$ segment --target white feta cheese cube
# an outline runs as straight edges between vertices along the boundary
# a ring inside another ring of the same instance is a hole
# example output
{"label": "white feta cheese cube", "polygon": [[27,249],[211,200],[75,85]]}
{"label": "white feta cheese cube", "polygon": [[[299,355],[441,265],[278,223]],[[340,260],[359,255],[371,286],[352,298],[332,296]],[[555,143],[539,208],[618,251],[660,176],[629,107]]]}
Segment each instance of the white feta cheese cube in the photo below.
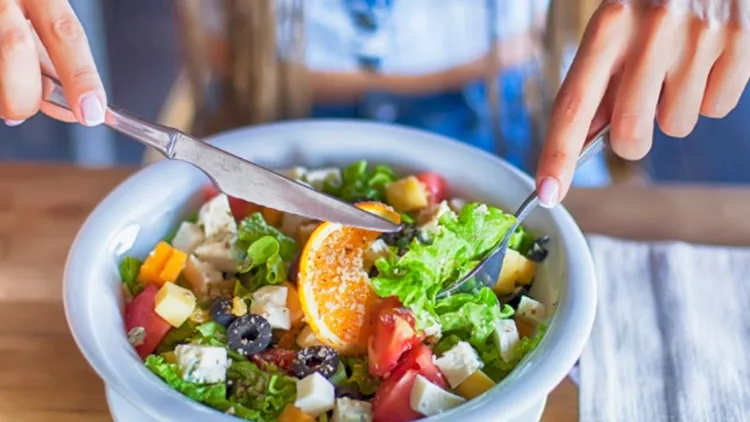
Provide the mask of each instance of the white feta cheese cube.
{"label": "white feta cheese cube", "polygon": [[198,246],[205,241],[205,237],[200,227],[196,224],[188,222],[182,222],[177,231],[172,241],[172,246],[175,248],[188,254],[192,254]]}
{"label": "white feta cheese cube", "polygon": [[448,200],[448,204],[451,209],[456,213],[459,213],[468,202],[468,201],[465,200],[460,198],[453,198]]}
{"label": "white feta cheese cube", "polygon": [[294,406],[298,408],[303,412],[313,417],[317,417],[321,414],[334,408],[335,400],[335,390],[333,385],[324,377],[317,372],[314,373],[297,382],[297,394]]}
{"label": "white feta cheese cube", "polygon": [[526,296],[522,296],[516,311],[518,317],[528,322],[535,324],[545,323],[546,309],[544,305],[537,301]]}
{"label": "white feta cheese cube", "polygon": [[234,247],[235,239],[232,237],[226,237],[226,238],[208,241],[197,248],[194,253],[199,259],[212,265],[218,270],[227,273],[236,273],[241,257],[241,253]]}
{"label": "white feta cheese cube", "polygon": [[441,328],[440,324],[436,322],[436,323],[433,324],[424,329],[424,334],[426,337],[435,338],[440,338],[442,334]]}
{"label": "white feta cheese cube", "polygon": [[306,325],[300,332],[297,337],[296,342],[299,347],[303,349],[309,347],[323,345],[323,343],[319,341],[315,334],[309,325]]}
{"label": "white feta cheese cube", "polygon": [[421,375],[417,375],[414,384],[410,393],[410,405],[413,410],[425,416],[431,416],[451,409],[464,403],[465,399],[444,390],[429,381]]}
{"label": "white feta cheese cube", "polygon": [[341,183],[341,171],[337,168],[323,168],[313,171],[309,171],[305,176],[306,181],[313,187],[318,190],[322,190],[324,185],[326,181],[336,184]]}
{"label": "white feta cheese cube", "polygon": [[373,242],[370,245],[363,253],[363,264],[365,269],[371,269],[377,259],[381,257],[387,257],[390,253],[389,247],[383,239],[378,239]]}
{"label": "white feta cheese cube", "polygon": [[291,326],[289,309],[285,306],[281,306],[266,302],[253,301],[250,308],[250,313],[262,316],[267,320],[273,329],[278,329],[289,330]]}
{"label": "white feta cheese cube", "polygon": [[281,306],[285,307],[287,303],[288,288],[285,286],[272,286],[270,285],[262,287],[254,292],[252,296],[254,301],[262,303],[269,303],[273,305]]}
{"label": "white feta cheese cube", "polygon": [[332,422],[371,422],[373,418],[372,411],[372,406],[369,402],[349,399],[345,397],[337,398],[333,414]]}
{"label": "white feta cheese cube", "polygon": [[194,345],[190,344],[182,344],[175,347],[175,354],[177,361],[177,365],[184,380],[200,384],[207,384],[224,383],[226,376],[226,370],[228,366],[228,362],[226,349],[222,347]]}
{"label": "white feta cheese cube", "polygon": [[222,273],[209,263],[201,261],[195,255],[190,255],[182,274],[192,287],[197,296],[203,299],[209,294],[212,285],[220,283],[224,280]]}
{"label": "white feta cheese cube", "polygon": [[513,319],[500,319],[495,324],[495,329],[493,333],[493,339],[496,346],[500,353],[502,359],[507,363],[513,361],[515,346],[519,343],[520,339],[516,324]]}
{"label": "white feta cheese cube", "polygon": [[228,196],[224,194],[219,194],[204,204],[199,210],[198,221],[200,225],[204,227],[204,234],[207,239],[214,239],[218,237],[224,237],[229,234],[235,235],[237,231],[237,225],[230,208]]}
{"label": "white feta cheese cube", "polygon": [[296,238],[298,231],[299,227],[310,220],[309,218],[289,213],[285,213],[282,215],[281,224],[279,230],[284,234],[291,237]]}
{"label": "white feta cheese cube", "polygon": [[467,341],[461,341],[435,361],[435,363],[443,374],[452,388],[455,388],[475,372],[483,367],[483,363],[479,358],[476,352]]}
{"label": "white feta cheese cube", "polygon": [[453,212],[446,201],[443,201],[438,204],[431,205],[423,209],[419,214],[417,218],[417,228],[422,231],[430,233],[437,233],[439,230],[439,219],[445,212]]}
{"label": "white feta cheese cube", "polygon": [[308,170],[304,167],[296,166],[282,171],[279,173],[288,178],[293,180],[300,181],[304,180],[304,178]]}

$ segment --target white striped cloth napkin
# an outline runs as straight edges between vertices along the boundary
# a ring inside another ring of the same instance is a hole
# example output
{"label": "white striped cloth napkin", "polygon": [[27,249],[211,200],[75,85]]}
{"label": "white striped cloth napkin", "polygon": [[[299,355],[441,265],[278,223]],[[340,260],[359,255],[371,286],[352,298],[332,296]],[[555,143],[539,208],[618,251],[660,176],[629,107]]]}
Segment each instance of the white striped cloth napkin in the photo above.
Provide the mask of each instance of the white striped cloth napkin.
{"label": "white striped cloth napkin", "polygon": [[750,249],[693,245],[681,243],[641,243],[591,236],[589,240],[598,273],[598,311],[591,338],[580,360],[580,421],[585,422],[615,422],[750,421]]}

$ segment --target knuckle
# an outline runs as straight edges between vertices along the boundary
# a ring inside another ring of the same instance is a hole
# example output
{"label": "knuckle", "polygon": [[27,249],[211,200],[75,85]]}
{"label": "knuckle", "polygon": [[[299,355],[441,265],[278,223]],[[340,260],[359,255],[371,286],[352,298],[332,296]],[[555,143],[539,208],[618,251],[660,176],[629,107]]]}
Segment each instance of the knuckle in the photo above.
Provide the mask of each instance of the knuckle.
{"label": "knuckle", "polygon": [[649,132],[652,128],[651,120],[641,113],[635,112],[616,112],[613,116],[612,130],[618,140],[629,143],[638,143],[649,137]]}
{"label": "knuckle", "polygon": [[52,33],[57,40],[67,43],[74,43],[85,39],[85,33],[80,23],[75,15],[69,11],[51,20],[51,25]]}
{"label": "knuckle", "polygon": [[552,148],[545,150],[543,156],[543,167],[550,169],[560,169],[564,167],[568,160],[568,154],[564,150],[556,148]]}
{"label": "knuckle", "polygon": [[560,91],[556,106],[556,111],[564,121],[572,121],[577,119],[583,110],[585,101],[583,96],[579,93],[575,92],[572,90],[565,89]]}
{"label": "knuckle", "polygon": [[30,46],[30,38],[26,31],[19,27],[10,27],[0,30],[0,52],[5,54],[14,52],[26,47]]}
{"label": "knuckle", "polygon": [[68,76],[71,82],[76,85],[100,85],[97,83],[99,76],[96,67],[92,64],[88,64],[79,67],[73,70]]}

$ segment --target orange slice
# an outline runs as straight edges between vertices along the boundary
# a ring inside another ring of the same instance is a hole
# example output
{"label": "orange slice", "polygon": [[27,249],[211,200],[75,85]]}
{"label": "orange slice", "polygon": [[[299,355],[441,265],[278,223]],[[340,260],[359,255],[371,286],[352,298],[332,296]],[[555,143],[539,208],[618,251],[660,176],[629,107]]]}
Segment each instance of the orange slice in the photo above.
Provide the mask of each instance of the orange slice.
{"label": "orange slice", "polygon": [[[377,303],[377,297],[370,287],[370,279],[363,266],[363,252],[379,237],[380,233],[328,222],[324,222],[312,233],[301,254],[298,277],[298,284],[300,303],[308,323],[318,339],[344,355],[358,355],[366,353],[369,327],[368,320],[370,309]],[[375,201],[356,204],[360,208],[400,224],[400,215],[386,205]]]}

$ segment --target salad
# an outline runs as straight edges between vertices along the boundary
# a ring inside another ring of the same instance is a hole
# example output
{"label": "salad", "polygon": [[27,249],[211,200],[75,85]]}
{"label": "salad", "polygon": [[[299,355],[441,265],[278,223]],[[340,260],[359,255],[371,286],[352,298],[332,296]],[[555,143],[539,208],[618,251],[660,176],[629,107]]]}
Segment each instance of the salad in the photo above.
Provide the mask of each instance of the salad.
{"label": "salad", "polygon": [[389,167],[360,161],[343,168],[309,170],[298,167],[282,172],[286,176],[353,203],[362,209],[406,225],[400,233],[382,234],[279,212],[221,194],[212,186],[204,187],[202,207],[143,257],[126,256],[119,265],[126,305],[124,318],[128,340],[148,368],[171,387],[195,401],[245,420],[294,422],[365,421],[407,422],[446,411],[482,394],[504,378],[537,345],[545,331],[545,306],[527,296],[539,262],[546,258],[546,238],[536,238],[522,227],[513,233],[502,274],[493,288],[469,282],[463,291],[438,300],[439,290],[472,269],[512,226],[515,218],[492,206],[447,197],[447,182],[438,174],[430,172],[398,178]]}

